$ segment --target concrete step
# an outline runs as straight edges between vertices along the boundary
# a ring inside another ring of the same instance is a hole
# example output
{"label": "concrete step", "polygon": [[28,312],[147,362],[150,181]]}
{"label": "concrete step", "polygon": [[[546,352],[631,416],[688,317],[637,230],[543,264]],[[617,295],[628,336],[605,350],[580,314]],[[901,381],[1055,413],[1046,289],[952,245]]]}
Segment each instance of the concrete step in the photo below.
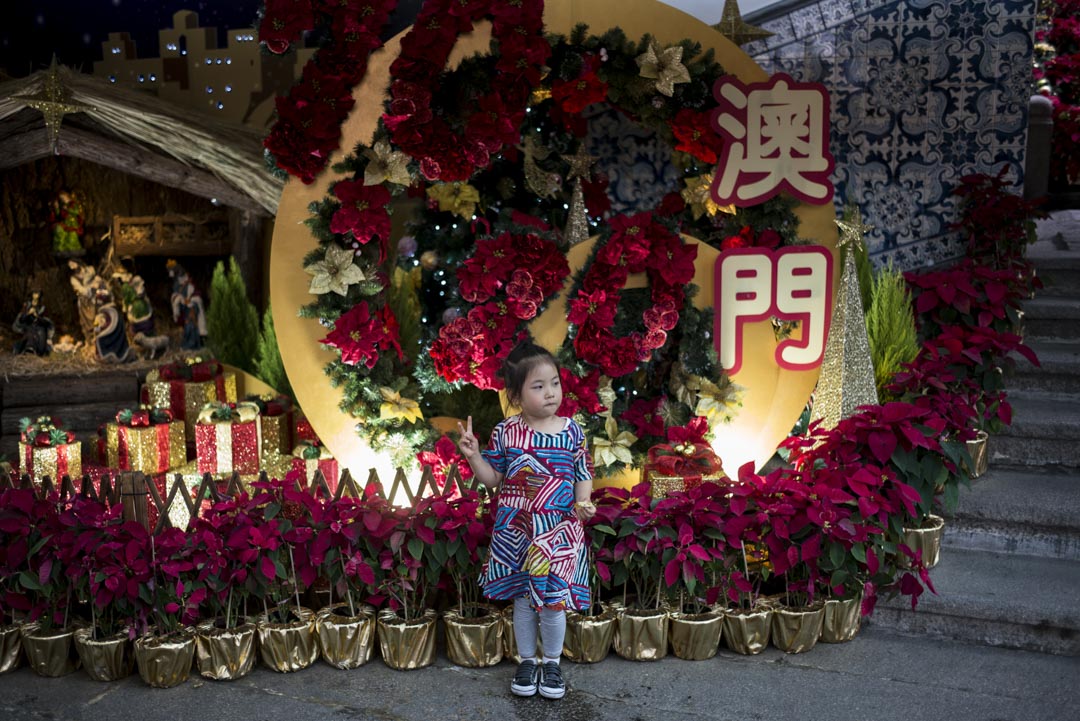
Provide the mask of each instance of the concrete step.
{"label": "concrete step", "polygon": [[991,465],[1042,466],[1060,466],[1070,468],[1080,468],[1080,396],[1073,394],[1018,390],[1009,393],[1008,399],[1013,409],[1013,424],[990,440],[989,452]]}
{"label": "concrete step", "polygon": [[1024,302],[1024,334],[1028,341],[1042,338],[1080,340],[1080,298],[1069,296],[1054,296],[1042,295]]}
{"label": "concrete step", "polygon": [[1042,261],[1037,264],[1037,276],[1043,284],[1042,288],[1036,291],[1037,297],[1054,296],[1069,296],[1076,297],[1080,290],[1080,262],[1068,258],[1068,260],[1058,261],[1057,265],[1049,261]]}
{"label": "concrete step", "polygon": [[1055,339],[1033,338],[1025,342],[1037,355],[1040,365],[1036,366],[1025,358],[1017,354],[1015,368],[1007,381],[1009,394],[1030,390],[1076,394],[1080,394],[1080,339]]}
{"label": "concrete step", "polygon": [[996,646],[1075,656],[1080,654],[1080,607],[1077,603],[1077,590],[1080,586],[1080,562],[955,548],[942,550],[940,564],[929,572],[938,594],[923,593],[914,612],[906,596],[880,601],[870,621],[875,627]]}
{"label": "concrete step", "polygon": [[971,489],[962,489],[957,510],[948,520],[942,545],[951,548],[1008,553],[1080,561],[1080,471],[1058,472],[1020,467],[992,467],[986,475],[972,482]]}

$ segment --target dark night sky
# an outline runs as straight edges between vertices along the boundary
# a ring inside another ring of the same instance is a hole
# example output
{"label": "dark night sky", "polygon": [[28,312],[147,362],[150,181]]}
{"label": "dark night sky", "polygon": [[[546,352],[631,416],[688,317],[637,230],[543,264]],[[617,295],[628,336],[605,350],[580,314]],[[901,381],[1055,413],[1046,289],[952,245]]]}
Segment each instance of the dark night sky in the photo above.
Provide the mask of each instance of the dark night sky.
{"label": "dark night sky", "polygon": [[232,28],[252,26],[263,0],[3,0],[3,8],[0,12],[0,71],[19,78],[48,65],[54,52],[61,63],[90,73],[94,61],[101,60],[101,45],[109,32],[126,31],[136,40],[139,57],[157,56],[157,30],[172,26],[171,18],[175,12],[186,9],[198,12],[201,26],[217,26],[220,32]]}

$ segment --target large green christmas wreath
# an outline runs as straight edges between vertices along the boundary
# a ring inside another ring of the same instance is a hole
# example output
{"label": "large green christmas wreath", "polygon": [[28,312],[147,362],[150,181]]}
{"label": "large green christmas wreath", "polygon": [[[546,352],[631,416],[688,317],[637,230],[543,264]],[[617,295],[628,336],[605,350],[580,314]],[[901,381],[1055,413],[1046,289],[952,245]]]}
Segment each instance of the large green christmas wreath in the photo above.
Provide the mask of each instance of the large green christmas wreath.
{"label": "large green christmas wreath", "polygon": [[[481,433],[502,417],[495,371],[514,343],[528,333],[528,324],[552,302],[564,307],[573,325],[559,356],[564,365],[564,414],[576,414],[603,448],[618,446],[627,453],[597,455],[600,474],[640,462],[666,429],[699,414],[724,421],[738,404],[738,392],[718,370],[711,340],[711,314],[693,308],[693,250],[682,235],[719,248],[797,243],[797,224],[788,201],[776,199],[751,209],[717,208],[708,194],[722,140],[711,130],[712,86],[724,73],[710,52],[687,40],[665,48],[648,36],[632,42],[617,28],[595,37],[582,25],[569,36],[540,36],[534,7],[493,4],[485,10],[496,28],[491,54],[466,59],[455,70],[436,72],[450,29],[436,18],[438,3],[426,3],[391,70],[391,94],[371,145],[360,147],[334,170],[345,175],[312,210],[309,226],[321,245],[304,260],[317,299],[300,312],[330,329],[323,342],[338,354],[325,368],[332,382],[344,390],[341,409],[358,419],[357,430],[373,448],[389,451],[398,465],[406,466],[439,436],[428,421],[434,416],[472,416]],[[593,171],[586,147],[586,109],[605,103],[668,143],[683,181],[653,209],[613,215],[605,193],[607,178]],[[565,251],[594,234],[599,238],[566,298],[557,296],[569,272]],[[391,209],[406,209],[411,216],[402,235],[392,239]],[[624,289],[628,273],[646,272],[649,287]]]}

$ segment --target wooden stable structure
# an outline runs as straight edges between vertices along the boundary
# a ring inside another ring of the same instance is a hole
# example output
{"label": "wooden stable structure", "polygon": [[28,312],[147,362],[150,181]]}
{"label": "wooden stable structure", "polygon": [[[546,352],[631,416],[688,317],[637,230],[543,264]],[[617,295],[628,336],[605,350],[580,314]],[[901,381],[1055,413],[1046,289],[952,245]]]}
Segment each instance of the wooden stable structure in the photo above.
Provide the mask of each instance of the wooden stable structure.
{"label": "wooden stable structure", "polygon": [[[263,131],[219,119],[61,66],[0,84],[0,194],[8,199],[0,210],[0,241],[9,248],[0,254],[0,294],[20,304],[30,287],[67,286],[67,268],[58,264],[55,270],[43,268],[47,257],[34,249],[50,244],[47,199],[64,186],[77,190],[85,212],[86,227],[96,230],[83,244],[96,243],[106,230],[116,244],[115,257],[158,255],[166,257],[235,255],[253,299],[263,298],[263,266],[283,181],[267,169],[262,145]],[[67,101],[81,109],[62,116],[55,142],[43,113],[27,105],[26,97],[41,96],[59,83]],[[0,312],[10,315],[19,307],[0,304]],[[46,304],[55,309],[58,301],[46,297]]]}

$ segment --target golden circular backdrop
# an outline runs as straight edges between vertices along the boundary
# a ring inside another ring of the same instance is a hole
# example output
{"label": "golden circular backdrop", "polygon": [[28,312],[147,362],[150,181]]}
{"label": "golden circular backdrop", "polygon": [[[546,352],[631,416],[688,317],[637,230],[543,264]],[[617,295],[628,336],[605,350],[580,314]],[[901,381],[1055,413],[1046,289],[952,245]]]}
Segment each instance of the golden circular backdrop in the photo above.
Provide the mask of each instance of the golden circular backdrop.
{"label": "golden circular backdrop", "polygon": [[[331,357],[319,342],[328,332],[317,320],[299,318],[296,311],[313,300],[308,293],[309,279],[302,266],[304,256],[318,244],[303,222],[309,217],[308,206],[326,196],[331,183],[341,178],[329,168],[359,143],[371,143],[389,86],[389,66],[397,56],[404,31],[371,56],[365,78],[352,92],[357,104],[343,126],[341,145],[324,172],[309,186],[292,177],[285,186],[279,205],[272,244],[269,272],[273,318],[284,365],[298,401],[319,437],[354,478],[364,481],[373,467],[386,485],[392,480],[392,471],[355,432],[356,420],[340,411],[341,391],[331,387],[322,369]],[[778,367],[773,356],[776,344],[769,321],[745,325],[743,369],[731,379],[744,388],[742,409],[734,422],[718,429],[715,445],[730,474],[748,460],[759,466],[766,462],[800,415],[817,381],[818,371],[790,371]],[[587,24],[595,35],[605,31],[615,18],[629,38],[651,33],[660,43],[669,44],[688,38],[715,50],[717,62],[745,83],[767,81],[766,73],[720,33],[691,16],[654,0],[547,0],[543,17],[547,30],[568,34],[578,22]],[[801,237],[835,250],[836,234],[832,204],[817,206],[802,204],[795,207]],[[566,334],[565,307],[560,299],[532,324],[537,340],[550,349],[560,346]],[[719,251],[700,243],[695,279],[700,291],[695,300],[700,307],[713,305],[713,267]],[[488,51],[491,24],[484,22],[471,33],[460,37],[448,63],[452,67],[473,54]],[[583,266],[594,240],[576,245],[567,255],[573,271]],[[396,233],[400,235],[401,213],[394,215]],[[613,482],[628,485],[635,476],[628,475]]]}

